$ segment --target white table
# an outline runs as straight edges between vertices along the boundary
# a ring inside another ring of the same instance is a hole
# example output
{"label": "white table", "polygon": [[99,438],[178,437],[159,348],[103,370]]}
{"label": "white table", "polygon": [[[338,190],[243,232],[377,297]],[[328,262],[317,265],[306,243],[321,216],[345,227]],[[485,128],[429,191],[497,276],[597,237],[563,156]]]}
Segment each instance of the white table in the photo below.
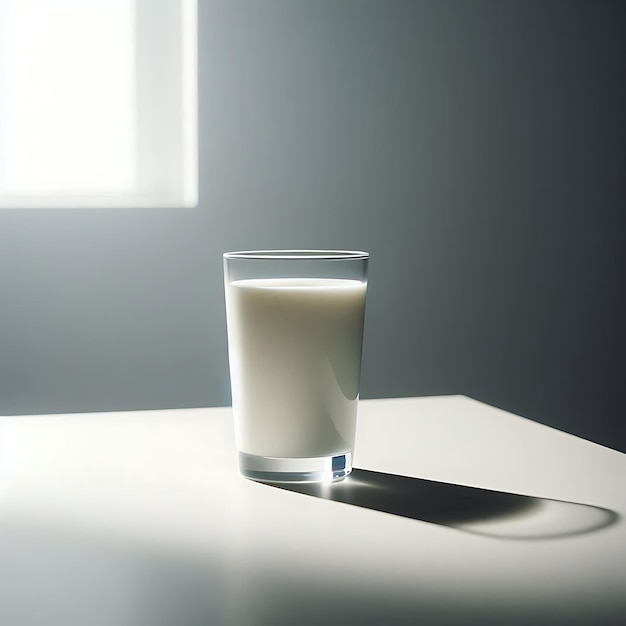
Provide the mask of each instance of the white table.
{"label": "white table", "polygon": [[0,418],[0,625],[5,626],[134,626],[357,624],[626,624],[626,498],[626,455],[535,423],[462,396],[361,401],[354,474],[341,484],[293,490],[247,481],[237,474],[230,408]]}

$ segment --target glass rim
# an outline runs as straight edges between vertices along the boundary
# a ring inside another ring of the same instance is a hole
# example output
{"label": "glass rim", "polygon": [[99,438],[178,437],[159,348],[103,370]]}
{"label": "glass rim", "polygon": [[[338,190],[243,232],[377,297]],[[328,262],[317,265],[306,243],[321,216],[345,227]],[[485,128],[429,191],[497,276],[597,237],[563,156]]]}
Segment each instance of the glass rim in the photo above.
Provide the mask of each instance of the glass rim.
{"label": "glass rim", "polygon": [[369,259],[369,253],[364,251],[338,250],[327,250],[292,249],[288,250],[255,250],[227,252],[222,255],[224,259],[277,260],[362,260]]}

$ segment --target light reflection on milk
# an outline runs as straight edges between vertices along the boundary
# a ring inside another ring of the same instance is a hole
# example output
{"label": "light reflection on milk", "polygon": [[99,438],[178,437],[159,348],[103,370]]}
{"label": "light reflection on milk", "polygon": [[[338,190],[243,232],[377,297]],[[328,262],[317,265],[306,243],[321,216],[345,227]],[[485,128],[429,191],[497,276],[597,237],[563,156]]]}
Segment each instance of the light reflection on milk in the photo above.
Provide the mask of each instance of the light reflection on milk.
{"label": "light reflection on milk", "polygon": [[254,279],[234,281],[227,286],[227,308],[231,381],[237,443],[239,450],[251,455],[294,458],[330,456],[353,450],[355,433],[365,307],[366,284],[355,280],[304,278]]}

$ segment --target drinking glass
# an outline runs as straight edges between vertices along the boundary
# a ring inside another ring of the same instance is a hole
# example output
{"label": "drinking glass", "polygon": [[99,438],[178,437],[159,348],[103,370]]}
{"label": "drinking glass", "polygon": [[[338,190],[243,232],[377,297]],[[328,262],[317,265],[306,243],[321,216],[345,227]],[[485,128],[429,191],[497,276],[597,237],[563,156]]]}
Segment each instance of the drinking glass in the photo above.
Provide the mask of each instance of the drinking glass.
{"label": "drinking glass", "polygon": [[301,250],[261,250],[224,253],[224,272],[230,373],[236,442],[240,472],[249,479],[273,482],[323,482],[344,479],[352,470],[360,376],[369,253],[358,251]]}

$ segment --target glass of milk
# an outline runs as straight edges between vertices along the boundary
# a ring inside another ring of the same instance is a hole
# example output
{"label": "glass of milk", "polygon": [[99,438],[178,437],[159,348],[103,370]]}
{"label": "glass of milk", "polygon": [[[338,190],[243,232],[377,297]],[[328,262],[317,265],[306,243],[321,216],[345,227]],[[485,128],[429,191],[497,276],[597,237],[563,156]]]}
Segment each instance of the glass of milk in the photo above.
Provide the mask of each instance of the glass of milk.
{"label": "glass of milk", "polygon": [[356,251],[299,250],[263,250],[224,253],[224,267],[229,359],[236,442],[241,473],[247,478],[272,482],[323,482],[343,479],[352,469],[360,375],[369,253]]}

